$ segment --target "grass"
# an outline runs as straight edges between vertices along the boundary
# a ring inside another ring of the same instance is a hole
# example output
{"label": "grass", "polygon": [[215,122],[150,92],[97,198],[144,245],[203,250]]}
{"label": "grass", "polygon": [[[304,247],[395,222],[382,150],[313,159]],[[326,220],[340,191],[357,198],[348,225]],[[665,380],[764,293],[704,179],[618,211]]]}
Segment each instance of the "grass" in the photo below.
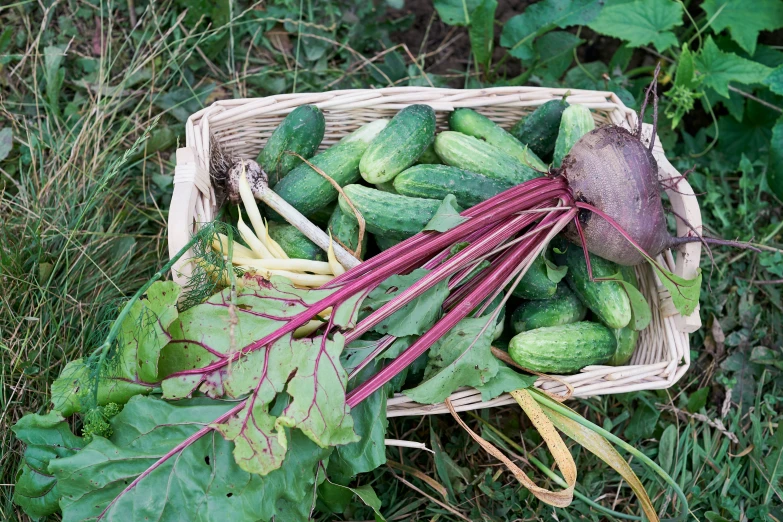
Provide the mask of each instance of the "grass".
{"label": "grass", "polygon": [[[25,413],[46,411],[48,387],[65,363],[90,351],[119,299],[132,294],[167,258],[165,231],[177,140],[183,142],[185,118],[214,99],[373,85],[446,83],[467,84],[472,78],[467,60],[439,65],[448,46],[423,46],[414,57],[429,60],[425,77],[403,49],[387,53],[410,21],[396,12],[390,17],[361,3],[280,2],[263,12],[258,6],[221,3],[210,9],[193,2],[182,19],[184,1],[148,4],[135,2],[55,2],[48,8],[25,1],[0,7],[0,125],[13,131],[13,147],[0,164],[0,380],[0,474],[0,519],[26,520],[12,503],[14,474],[23,449],[8,429]],[[589,419],[637,447],[674,476],[689,497],[692,520],[783,520],[783,440],[778,429],[783,398],[780,287],[753,280],[774,280],[781,264],[781,209],[763,190],[764,161],[733,161],[719,148],[695,161],[689,154],[705,149],[708,129],[692,125],[671,150],[675,165],[682,171],[699,162],[690,182],[701,192],[705,221],[713,234],[755,240],[767,246],[762,255],[715,251],[715,267],[702,300],[702,317],[707,327],[692,338],[693,367],[680,384],[668,391],[639,393],[573,402],[572,406]],[[585,520],[628,519],[638,514],[633,496],[620,477],[587,452],[572,446],[580,473],[577,489],[581,496],[569,509],[553,509],[533,499],[498,463],[483,453],[451,419],[444,416],[393,420],[389,438],[425,441],[436,452],[389,448],[390,464],[362,479],[379,491],[388,520]],[[557,488],[556,480],[534,469],[553,466],[541,440],[516,406],[463,416],[473,429],[515,458],[542,486]],[[671,492],[632,460],[660,513],[675,514]],[[357,502],[342,515],[343,520],[365,520],[373,517]],[[426,32],[444,34],[443,43],[455,37],[427,13]],[[595,509],[595,503],[625,515],[613,517]]]}

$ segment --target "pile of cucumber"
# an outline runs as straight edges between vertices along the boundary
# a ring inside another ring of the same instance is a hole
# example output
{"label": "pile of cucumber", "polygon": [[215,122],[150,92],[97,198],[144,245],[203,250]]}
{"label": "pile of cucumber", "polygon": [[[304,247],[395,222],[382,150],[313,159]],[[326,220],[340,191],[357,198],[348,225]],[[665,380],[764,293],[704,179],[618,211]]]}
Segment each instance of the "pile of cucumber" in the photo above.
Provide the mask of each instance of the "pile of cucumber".
{"label": "pile of cucumber", "polygon": [[[443,199],[451,193],[462,208],[469,208],[520,183],[544,175],[551,165],[557,168],[575,142],[596,126],[589,110],[581,105],[569,105],[565,100],[551,100],[507,131],[472,109],[459,109],[450,114],[447,130],[437,133],[434,109],[427,105],[411,105],[399,111],[392,119],[370,122],[316,155],[325,131],[324,114],[315,106],[301,106],[293,110],[276,129],[258,158],[272,189],[352,252],[359,246],[360,226],[348,201],[362,214],[370,241],[363,237],[361,258],[389,248],[421,231],[435,214]],[[631,328],[631,306],[622,283],[590,281],[582,250],[562,243],[537,259],[514,290],[504,328],[510,356],[525,368],[543,372],[570,373],[592,364],[623,364],[630,359],[639,333]],[[324,253],[292,226],[281,223],[270,227],[270,233],[290,257],[321,260]],[[594,277],[606,277],[622,272],[611,262],[591,256]],[[564,280],[550,275],[554,262],[568,268]],[[636,285],[632,270],[623,270],[624,281]],[[281,222],[281,218],[266,208],[267,218]],[[344,197],[333,185],[341,186]]]}

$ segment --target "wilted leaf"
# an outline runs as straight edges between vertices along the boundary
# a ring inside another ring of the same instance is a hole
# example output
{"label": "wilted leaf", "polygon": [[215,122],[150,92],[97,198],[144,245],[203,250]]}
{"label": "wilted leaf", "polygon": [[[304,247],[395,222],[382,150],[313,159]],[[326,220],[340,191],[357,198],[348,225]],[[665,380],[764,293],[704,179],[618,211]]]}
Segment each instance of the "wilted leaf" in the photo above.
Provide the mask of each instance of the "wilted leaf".
{"label": "wilted leaf", "polygon": [[660,53],[677,44],[677,39],[671,29],[682,24],[683,9],[680,3],[670,0],[610,0],[596,19],[589,24],[590,28],[600,33],[627,41],[631,47],[641,47],[651,42]]}
{"label": "wilted leaf", "polygon": [[780,29],[783,25],[783,3],[779,0],[754,0],[750,3],[746,0],[705,0],[701,5],[709,20],[711,29],[718,33],[728,28],[732,38],[745,50],[752,56],[755,51],[758,34],[762,31]]}

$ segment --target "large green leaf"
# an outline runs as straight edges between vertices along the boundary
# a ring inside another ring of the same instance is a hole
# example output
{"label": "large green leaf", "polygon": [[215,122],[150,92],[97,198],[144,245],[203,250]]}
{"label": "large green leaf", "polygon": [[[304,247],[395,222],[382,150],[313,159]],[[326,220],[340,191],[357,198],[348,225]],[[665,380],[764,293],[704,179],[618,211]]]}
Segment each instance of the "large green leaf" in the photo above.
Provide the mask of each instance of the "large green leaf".
{"label": "large green leaf", "polygon": [[554,81],[558,80],[568,69],[573,61],[573,50],[584,41],[575,35],[566,31],[552,31],[537,38],[534,44],[534,48],[537,62],[535,73],[549,80]]}
{"label": "large green leaf", "polygon": [[476,64],[485,67],[489,67],[492,56],[494,41],[494,28],[495,14],[497,7],[497,0],[483,0],[473,12],[469,30],[471,47]]}
{"label": "large green leaf", "polygon": [[463,26],[468,26],[471,22],[471,15],[476,8],[482,3],[482,0],[434,0],[434,6],[442,21],[448,25]]}
{"label": "large green leaf", "polygon": [[[290,513],[292,507],[310,506],[308,495],[312,495],[317,463],[328,456],[330,450],[320,448],[301,434],[291,431],[289,444],[291,450],[282,467],[264,477],[246,472],[237,465],[231,455],[231,444],[214,431],[198,439],[158,466],[154,464],[177,446],[233,407],[234,403],[203,398],[173,403],[138,395],[128,403],[122,412],[111,420],[115,435],[109,440],[97,437],[79,453],[50,462],[49,470],[57,479],[62,497],[61,504],[64,522],[94,520],[103,512],[103,521],[154,520],[161,522],[230,520],[234,522],[268,520],[282,512]],[[128,487],[143,473],[147,473],[132,488]],[[299,516],[288,520],[307,520]]]}
{"label": "large green leaf", "polygon": [[705,0],[701,5],[711,23],[710,27],[717,33],[728,28],[732,38],[749,54],[754,55],[759,32],[767,30],[775,30],[783,27],[783,0]]}
{"label": "large green leaf", "polygon": [[489,316],[474,318],[465,318],[436,342],[428,351],[428,364],[423,382],[414,388],[404,391],[404,394],[419,403],[440,403],[454,391],[462,386],[481,386],[489,382],[498,372],[501,363],[491,354],[490,346],[495,329],[494,321],[488,326]]}
{"label": "large green leaf", "polygon": [[45,415],[29,414],[21,418],[12,428],[16,438],[27,445],[17,475],[13,500],[32,518],[42,517],[58,512],[61,493],[56,478],[48,472],[48,468],[50,461],[67,457],[77,452],[83,445],[83,439],[74,435],[63,417],[58,412],[51,412]]}
{"label": "large green leaf", "polygon": [[610,0],[597,18],[590,23],[589,27],[597,32],[627,41],[631,47],[641,47],[651,42],[660,53],[677,44],[677,39],[671,29],[682,24],[683,9],[681,4],[672,0]]}
{"label": "large green leaf", "polygon": [[533,385],[538,378],[536,375],[528,375],[522,374],[506,366],[501,366],[495,376],[489,380],[486,384],[476,387],[476,390],[481,392],[483,401],[487,401],[495,398],[504,393],[520,389],[526,389]]}
{"label": "large green leaf", "polygon": [[[100,376],[97,385],[98,406],[112,402],[123,404],[134,395],[148,392],[158,380],[158,364],[161,351],[170,339],[167,329],[178,317],[176,303],[182,289],[176,282],[155,282],[148,290],[145,298],[134,303],[129,313],[122,322],[116,350],[110,353],[106,372]],[[81,358],[68,363],[51,386],[53,409],[67,416],[82,410],[85,395],[94,392],[91,372]]]}
{"label": "large green leaf", "polygon": [[712,89],[725,98],[729,98],[729,82],[735,82],[745,84],[759,83],[765,80],[770,73],[771,69],[759,63],[740,57],[733,53],[721,51],[710,36],[708,37],[702,49],[695,59],[697,70],[703,77],[703,85]]}
{"label": "large green leaf", "polygon": [[564,28],[575,25],[585,25],[592,21],[599,13],[603,5],[603,0],[544,0],[527,7],[524,12],[509,19],[502,30],[500,44],[504,47],[508,48],[511,55],[524,60],[528,60],[534,57],[533,43],[535,38],[557,27]]}

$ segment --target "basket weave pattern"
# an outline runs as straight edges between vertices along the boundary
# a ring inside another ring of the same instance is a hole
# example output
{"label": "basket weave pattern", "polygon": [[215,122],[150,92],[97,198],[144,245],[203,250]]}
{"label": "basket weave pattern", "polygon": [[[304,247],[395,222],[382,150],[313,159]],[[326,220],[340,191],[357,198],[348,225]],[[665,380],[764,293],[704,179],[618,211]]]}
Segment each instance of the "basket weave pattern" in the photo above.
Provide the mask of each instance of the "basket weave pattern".
{"label": "basket weave pattern", "polygon": [[[507,87],[473,90],[398,87],[384,89],[348,90],[306,94],[291,94],[262,98],[219,101],[191,116],[186,124],[186,146],[177,150],[174,192],[169,214],[168,240],[170,256],[180,250],[201,223],[209,222],[216,214],[216,200],[208,172],[210,139],[217,139],[226,149],[243,158],[255,158],[272,132],[286,115],[299,105],[314,104],[323,110],[326,121],[326,135],[320,148],[326,148],[362,125],[380,118],[392,118],[397,111],[411,104],[426,103],[436,111],[439,130],[446,130],[448,113],[457,108],[469,107],[507,128],[541,104],[566,95],[566,89],[527,87]],[[565,380],[574,388],[574,396],[582,397],[670,387],[687,371],[690,361],[688,334],[701,326],[698,307],[690,316],[682,317],[674,307],[669,294],[647,265],[636,268],[641,291],[650,303],[653,317],[651,323],[640,335],[635,353],[627,366],[588,366],[578,374],[559,377],[560,381],[544,377],[538,379],[535,386],[556,394],[566,394]],[[700,211],[692,189],[668,161],[656,137],[653,153],[658,163],[659,175],[674,211],[686,219],[696,232],[702,232]],[[638,121],[636,113],[625,106],[613,92],[572,90],[567,99],[570,104],[581,104],[591,109],[597,125],[613,124],[635,129]],[[685,245],[675,256],[667,250],[657,260],[681,277],[691,278],[697,274],[701,245],[697,242]],[[450,398],[457,412],[515,403],[508,394],[484,403],[478,391],[466,388],[453,393]],[[449,413],[445,405],[420,405],[401,395],[388,399],[388,417]],[[184,283],[189,273],[188,254],[173,269],[174,280]],[[677,236],[693,235],[693,231],[677,218]],[[652,127],[643,125],[643,140],[649,143]]]}

